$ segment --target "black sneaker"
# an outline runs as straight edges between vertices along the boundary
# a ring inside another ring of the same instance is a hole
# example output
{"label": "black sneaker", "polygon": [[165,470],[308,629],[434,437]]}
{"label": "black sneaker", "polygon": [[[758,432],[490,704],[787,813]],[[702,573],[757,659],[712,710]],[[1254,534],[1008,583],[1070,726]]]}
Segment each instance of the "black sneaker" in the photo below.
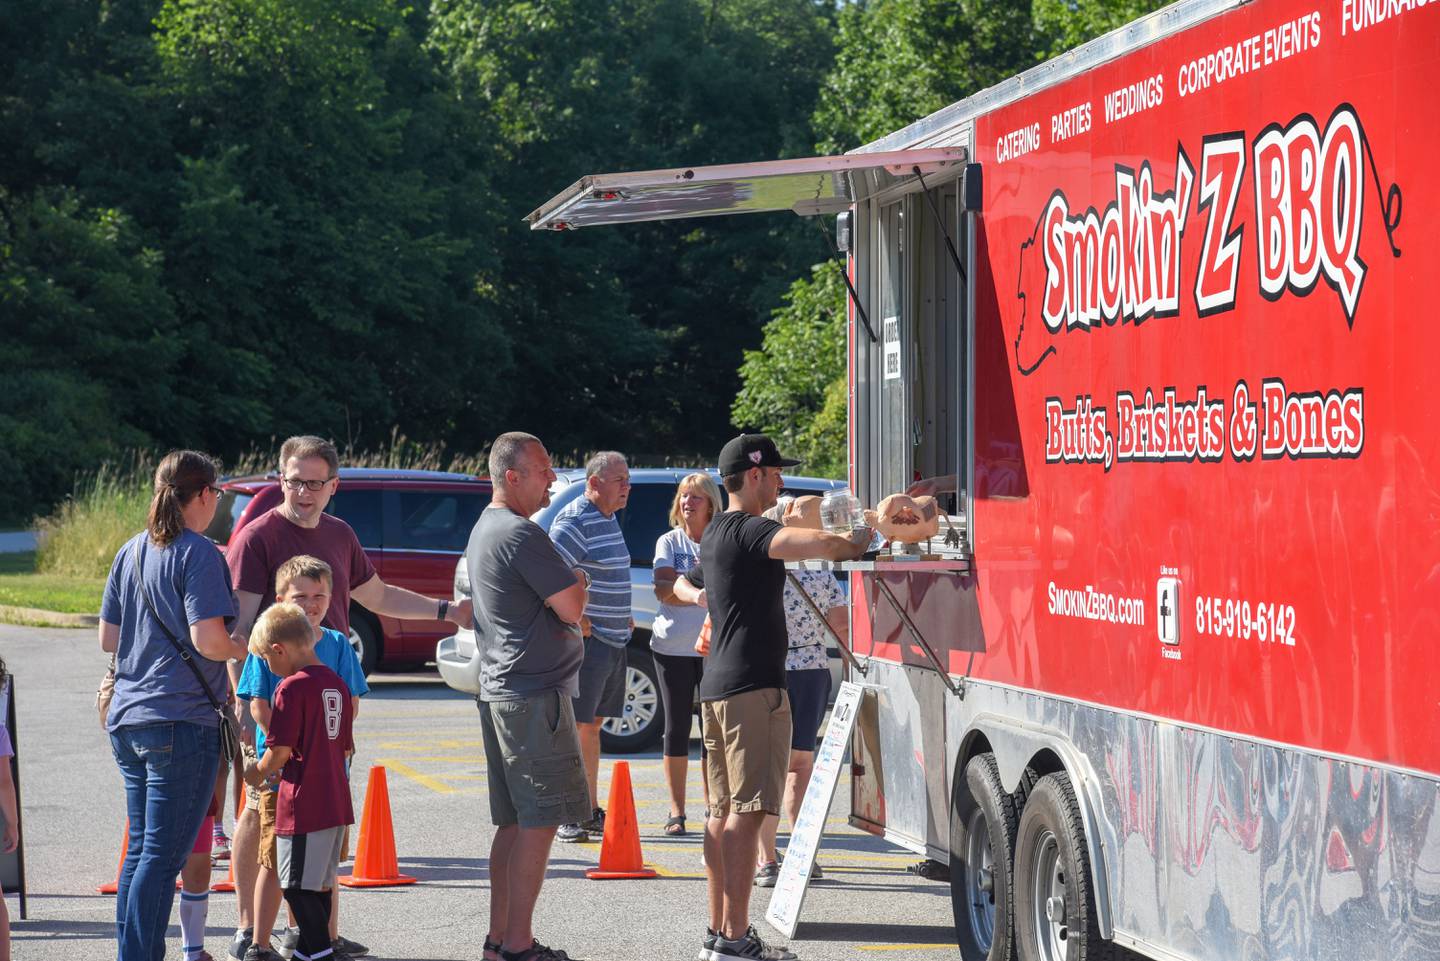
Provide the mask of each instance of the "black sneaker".
{"label": "black sneaker", "polygon": [[247,948],[243,961],[284,961],[279,956],[268,948],[253,942]]}
{"label": "black sneaker", "polygon": [[592,835],[603,836],[605,821],[605,811],[599,807],[592,809],[592,817],[588,820],[580,823],[580,827]]}
{"label": "black sneaker", "polygon": [[575,843],[586,842],[590,841],[590,836],[581,823],[561,824],[556,833],[556,839],[563,842]]}
{"label": "black sneaker", "polygon": [[741,961],[796,961],[797,956],[786,947],[767,945],[760,937],[755,928],[751,925],[742,939],[733,941],[719,936],[711,953],[711,961],[724,961],[724,959],[741,959]]}
{"label": "black sneaker", "polygon": [[349,939],[343,936],[337,936],[331,943],[332,950],[337,954],[344,954],[354,958],[361,957],[368,954],[370,950],[367,946]]}
{"label": "black sneaker", "polygon": [[571,959],[564,950],[553,949],[541,943],[537,940],[533,940],[530,948],[515,952],[498,951],[502,961],[579,961],[579,959]]}
{"label": "black sneaker", "polygon": [[714,961],[715,956],[714,953],[719,934],[715,930],[711,929],[707,925],[706,932],[707,932],[702,942],[702,947],[696,957],[696,961]]}
{"label": "black sneaker", "polygon": [[243,961],[253,939],[253,932],[249,929],[237,930],[228,950],[228,956],[235,961]]}

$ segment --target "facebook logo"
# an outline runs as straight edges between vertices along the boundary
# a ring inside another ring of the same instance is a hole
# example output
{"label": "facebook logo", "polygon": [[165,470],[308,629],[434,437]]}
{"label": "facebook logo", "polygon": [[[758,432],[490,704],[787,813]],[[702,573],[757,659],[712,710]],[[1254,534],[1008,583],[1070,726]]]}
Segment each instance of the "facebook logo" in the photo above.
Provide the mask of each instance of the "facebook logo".
{"label": "facebook logo", "polygon": [[1180,609],[1179,596],[1180,580],[1174,577],[1162,577],[1157,580],[1156,602],[1158,639],[1163,643],[1175,645],[1180,643]]}

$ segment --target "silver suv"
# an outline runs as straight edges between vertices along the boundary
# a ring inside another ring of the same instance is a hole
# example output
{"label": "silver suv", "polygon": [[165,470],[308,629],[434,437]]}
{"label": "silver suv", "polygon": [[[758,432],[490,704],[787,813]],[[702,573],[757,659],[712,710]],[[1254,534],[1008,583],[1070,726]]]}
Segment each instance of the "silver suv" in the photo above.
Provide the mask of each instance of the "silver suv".
{"label": "silver suv", "polygon": [[[658,743],[663,733],[663,717],[654,666],[649,648],[650,634],[658,603],[654,593],[652,567],[654,547],[660,536],[669,529],[668,514],[679,481],[693,469],[631,469],[631,492],[627,505],[617,516],[631,557],[632,613],[637,627],[627,650],[627,683],[623,716],[607,720],[602,727],[602,749],[608,753],[628,753],[646,750]],[[463,629],[437,643],[436,662],[442,678],[450,687],[468,694],[478,694],[480,665],[473,630]],[[557,470],[557,480],[551,488],[551,503],[531,517],[545,530],[562,509],[585,491],[584,469]],[[843,486],[841,482],[824,479],[785,476],[785,491],[796,495],[817,494]],[[455,570],[454,592],[457,599],[470,596],[469,578],[463,554]],[[839,663],[839,650],[831,650],[832,671]]]}

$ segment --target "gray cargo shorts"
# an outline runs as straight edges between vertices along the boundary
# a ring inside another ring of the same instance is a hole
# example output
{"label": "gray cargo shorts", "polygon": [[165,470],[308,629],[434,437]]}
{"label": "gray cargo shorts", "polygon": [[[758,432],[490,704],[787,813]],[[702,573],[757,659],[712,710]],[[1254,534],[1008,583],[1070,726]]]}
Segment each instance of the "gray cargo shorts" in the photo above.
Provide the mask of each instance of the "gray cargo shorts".
{"label": "gray cargo shorts", "polygon": [[571,698],[557,690],[518,699],[499,701],[478,701],[487,766],[492,821],[496,826],[547,827],[583,821],[591,816],[588,787],[577,736]]}

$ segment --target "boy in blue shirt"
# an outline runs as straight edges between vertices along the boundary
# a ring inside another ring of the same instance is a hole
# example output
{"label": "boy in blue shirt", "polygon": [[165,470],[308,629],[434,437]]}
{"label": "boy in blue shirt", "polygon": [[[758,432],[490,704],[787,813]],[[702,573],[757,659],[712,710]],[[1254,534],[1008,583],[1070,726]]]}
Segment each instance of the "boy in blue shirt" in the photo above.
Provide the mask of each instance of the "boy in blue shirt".
{"label": "boy in blue shirt", "polygon": [[[332,570],[324,560],[302,554],[283,563],[275,572],[276,602],[289,602],[303,609],[317,637],[314,653],[319,661],[339,675],[351,694],[352,716],[358,715],[359,698],[370,691],[358,658],[345,635],[320,625],[329,607],[333,579]],[[258,801],[260,821],[259,872],[256,879],[254,912],[255,936],[252,944],[257,958],[261,958],[281,902],[275,836],[277,795],[273,786],[250,792],[251,800]],[[246,658],[236,694],[249,702],[250,711],[257,724],[255,752],[257,759],[263,756],[275,691],[283,679],[271,672],[263,659],[252,653]],[[338,936],[338,903],[339,885],[333,887],[331,925],[332,944],[337,955],[360,956],[369,948]],[[292,923],[281,936],[280,956],[291,958],[299,932]],[[348,852],[348,832],[342,856]]]}

